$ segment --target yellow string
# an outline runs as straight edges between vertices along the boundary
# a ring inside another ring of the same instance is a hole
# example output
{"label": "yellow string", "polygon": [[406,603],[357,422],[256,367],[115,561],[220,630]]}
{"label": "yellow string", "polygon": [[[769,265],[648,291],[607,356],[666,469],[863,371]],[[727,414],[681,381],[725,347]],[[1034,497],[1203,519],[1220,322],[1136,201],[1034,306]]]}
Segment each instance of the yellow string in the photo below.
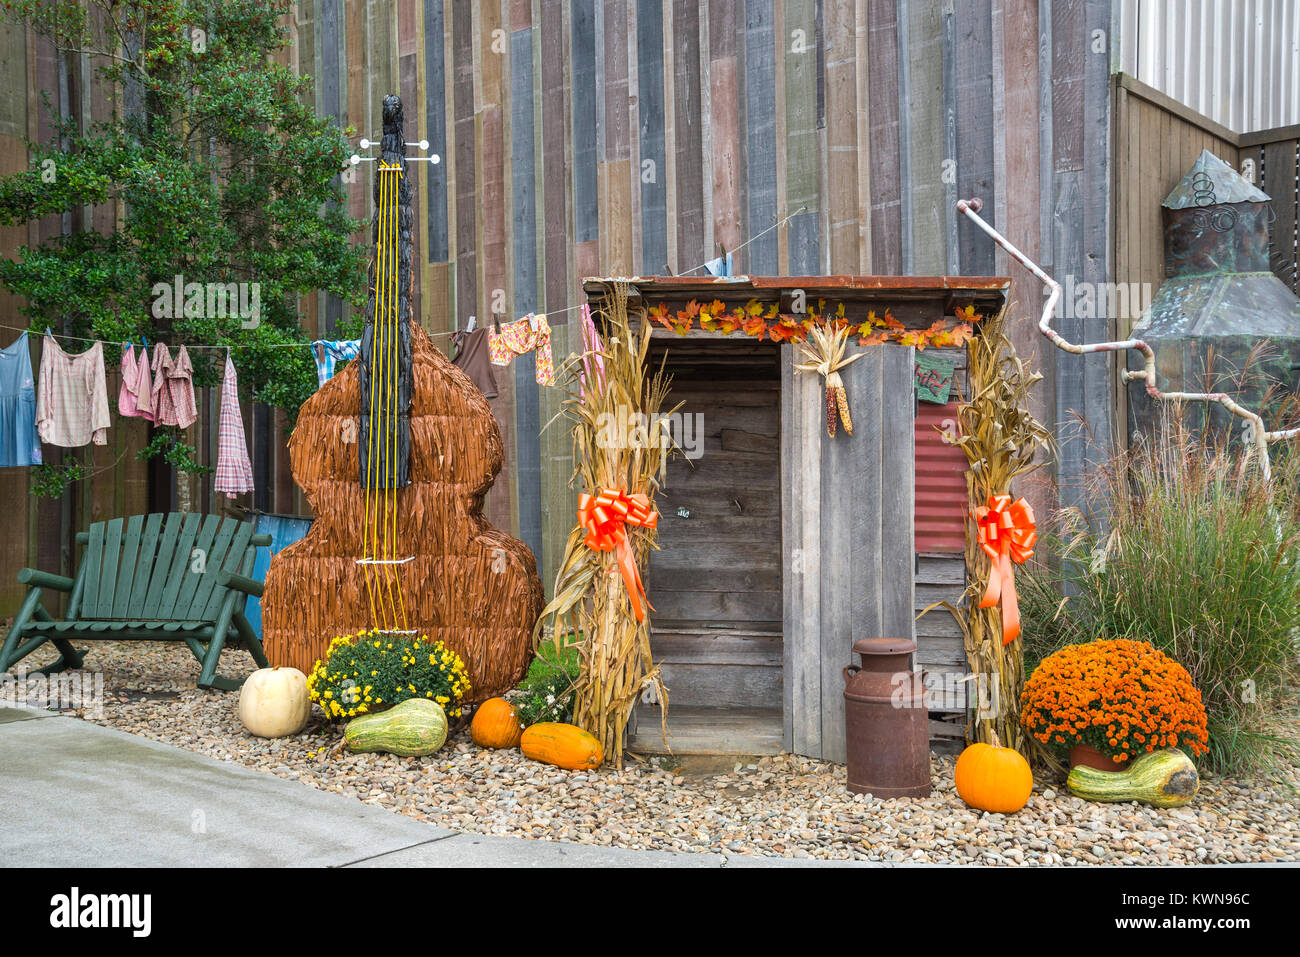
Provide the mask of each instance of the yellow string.
{"label": "yellow string", "polygon": [[[394,292],[396,281],[394,275],[397,257],[397,235],[396,212],[391,191],[397,187],[395,181],[400,174],[388,177],[390,190],[388,208],[389,216],[384,219],[381,229],[388,230],[386,244],[387,256],[384,261],[388,280],[384,295],[384,339],[381,343],[381,373],[387,385],[393,374],[393,363],[390,353],[395,334],[395,317],[392,311],[390,299]],[[382,440],[384,461],[383,483],[380,490],[384,508],[383,528],[384,558],[388,562],[395,558],[393,544],[389,532],[389,515],[391,511],[391,492],[389,485],[393,478],[390,435],[393,431],[393,405],[394,395],[391,386],[383,393],[386,397],[388,429]],[[397,576],[393,566],[387,563],[384,567],[385,588],[395,627],[398,621],[396,602],[394,595],[394,581]]]}
{"label": "yellow string", "polygon": [[[377,417],[378,355],[377,350],[382,330],[382,291],[385,275],[382,266],[384,242],[384,223],[386,206],[387,166],[380,166],[379,226],[377,241],[375,307],[370,364],[371,397],[370,401],[368,470],[365,478],[365,520],[366,558],[373,560],[378,558],[377,530],[378,518],[373,485],[376,475],[378,451]],[[387,617],[381,589],[377,614],[375,609],[373,593],[377,585],[374,581],[374,566],[366,564],[367,582],[372,594],[372,620],[377,628],[381,624],[387,629]],[[374,520],[372,521],[372,502],[375,502]]]}
{"label": "yellow string", "polygon": [[[371,547],[369,474],[361,475],[363,494],[363,559],[370,559],[374,557]],[[372,626],[378,626],[378,614],[376,609],[372,566],[368,563],[363,565],[370,608]],[[373,442],[374,420],[374,399],[373,352],[371,358],[371,368],[370,437]],[[382,202],[383,175],[380,179],[381,197]],[[376,289],[376,316],[378,307],[378,298]],[[378,270],[376,274],[378,282]]]}
{"label": "yellow string", "polygon": [[[392,195],[394,176],[390,175],[387,180],[383,214],[381,215],[380,232],[383,239],[383,252],[377,265],[377,271],[382,268],[385,281],[377,297],[381,303],[380,316],[377,325],[381,331],[377,345],[380,381],[384,383],[388,364],[388,344],[391,334],[388,298],[391,286],[390,262],[394,257],[394,230],[389,231],[393,208]],[[382,527],[382,559],[388,561],[393,557],[389,543],[387,516],[388,482],[391,478],[387,458],[387,436],[377,436],[377,457],[381,466],[376,507],[377,536]],[[393,567],[385,564],[383,568],[384,594],[388,602],[385,609],[386,621],[391,610],[391,629],[397,626],[396,604],[393,594]],[[381,389],[381,408],[378,413],[380,425],[384,423],[383,406],[392,402],[392,392]],[[381,521],[379,513],[381,503],[386,511]],[[389,428],[393,424],[389,413],[388,420]]]}
{"label": "yellow string", "polygon": [[[399,317],[400,295],[400,262],[398,233],[399,229],[400,203],[398,203],[393,218],[392,269],[389,293],[391,297],[390,380],[389,394],[394,403],[389,411],[391,424],[390,439],[389,474],[393,484],[385,489],[388,496],[388,516],[391,527],[391,541],[390,558],[394,558],[398,539],[396,501],[398,493],[395,478],[396,459],[399,451],[396,440],[396,428],[398,365],[400,352]],[[409,629],[400,577],[400,567],[388,566],[393,569],[393,574],[403,630]],[[399,169],[397,188],[400,192],[400,180],[402,175]]]}
{"label": "yellow string", "polygon": [[[363,536],[368,559],[385,561],[382,583],[376,578],[373,564],[366,564],[366,578],[373,622],[385,630],[394,630],[399,620],[403,629],[409,628],[399,572],[393,566],[398,538],[395,477],[397,455],[395,406],[400,345],[398,332],[399,278],[399,205],[397,198],[402,174],[400,166],[380,165],[374,325],[370,363],[370,451],[365,486]],[[379,384],[382,379],[388,386],[390,435],[384,438],[382,462],[379,431],[382,421]],[[382,496],[384,512],[381,554],[380,539],[380,502]],[[374,488],[375,482],[384,482],[380,489]]]}

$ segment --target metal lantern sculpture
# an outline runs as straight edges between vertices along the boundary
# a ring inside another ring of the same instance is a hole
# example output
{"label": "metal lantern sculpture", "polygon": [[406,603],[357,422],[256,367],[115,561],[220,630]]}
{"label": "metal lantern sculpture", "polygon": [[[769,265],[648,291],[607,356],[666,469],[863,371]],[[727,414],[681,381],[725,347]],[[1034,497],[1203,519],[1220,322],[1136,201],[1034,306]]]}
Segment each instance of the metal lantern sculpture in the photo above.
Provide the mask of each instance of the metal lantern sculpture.
{"label": "metal lantern sculpture", "polygon": [[[1205,150],[1161,206],[1165,232],[1165,270],[1167,277],[1132,332],[1154,348],[1158,381],[1161,391],[1226,392],[1242,405],[1270,418],[1269,392],[1274,400],[1296,386],[1292,364],[1300,360],[1300,299],[1269,270],[1269,226],[1274,216],[1269,196],[1245,180],[1227,163]],[[1181,409],[1187,426],[1221,433],[1247,424],[1217,403],[1186,403]],[[1160,406],[1149,397],[1141,382],[1130,384],[1130,424],[1134,430],[1149,434],[1159,427]],[[1142,356],[1130,352],[1129,369],[1141,370]],[[1253,355],[1265,338],[1269,346]]]}
{"label": "metal lantern sculpture", "polygon": [[544,596],[533,555],[523,543],[491,527],[482,516],[483,501],[502,465],[502,438],[486,399],[465,373],[451,363],[412,319],[414,217],[400,99],[390,94],[383,103],[384,133],[375,173],[372,235],[375,246],[365,328],[359,356],[303,404],[289,445],[293,474],[311,505],[316,518],[307,536],[276,554],[267,573],[263,609],[265,649],[272,663],[310,671],[335,636],[373,630],[441,639],[465,661],[471,684],[465,703],[475,703],[509,689],[523,676],[532,657],[532,633]]}

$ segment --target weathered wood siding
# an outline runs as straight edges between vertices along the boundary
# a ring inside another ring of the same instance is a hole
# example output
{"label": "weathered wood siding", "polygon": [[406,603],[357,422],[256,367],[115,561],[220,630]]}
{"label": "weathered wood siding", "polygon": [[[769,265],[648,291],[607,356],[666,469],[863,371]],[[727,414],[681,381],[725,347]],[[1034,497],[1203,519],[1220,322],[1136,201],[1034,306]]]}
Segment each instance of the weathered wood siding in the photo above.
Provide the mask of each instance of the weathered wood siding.
{"label": "weathered wood siding", "polygon": [[[1105,83],[1115,45],[1113,0],[719,0],[706,4],[672,0],[299,0],[285,21],[293,42],[278,58],[315,82],[309,98],[317,110],[374,137],[381,95],[396,88],[406,100],[410,139],[427,138],[443,162],[417,165],[418,315],[437,343],[472,314],[484,322],[497,308],[509,318],[533,308],[550,314],[557,360],[572,348],[568,308],[580,302],[577,279],[591,274],[684,272],[725,250],[735,250],[736,272],[1005,273],[1017,279],[1011,335],[1045,377],[1033,401],[1039,418],[1065,429],[1060,468],[1022,489],[1039,508],[1052,502],[1047,480],[1058,477],[1070,495],[1088,466],[1070,416],[1077,410],[1105,444],[1114,418],[1112,371],[1105,356],[1080,360],[1044,346],[1035,327],[1042,291],[953,211],[958,196],[979,195],[992,222],[1061,281],[1131,281],[1131,249],[1158,249],[1158,191],[1133,193],[1154,170],[1125,131],[1140,133],[1158,151],[1157,128],[1119,110]],[[492,402],[506,445],[506,470],[487,499],[488,516],[536,547],[548,588],[576,505],[567,435],[557,425],[536,434],[557,412],[560,391],[536,387],[527,359],[500,377],[501,396]],[[66,567],[70,534],[93,519],[141,509],[166,491],[132,455],[142,437],[115,424],[117,448],[94,451],[96,467],[113,470],[57,504],[30,499],[27,527],[6,537],[0,557],[0,612],[13,607],[17,566]],[[25,164],[24,136],[46,141],[53,133],[39,91],[58,105],[58,63],[52,48],[9,22],[0,27],[0,170]],[[259,488],[249,503],[270,511],[302,513],[306,506],[290,479],[281,418],[249,408],[245,417]],[[68,116],[93,120],[113,105],[90,81],[90,62],[71,62]],[[1284,188],[1287,150],[1292,135],[1253,140],[1271,190]],[[302,303],[307,328],[328,335],[346,307],[323,294]],[[0,252],[59,233],[56,218],[0,234]],[[1294,202],[1290,215],[1279,205],[1275,250],[1294,264]],[[1090,342],[1118,332],[1114,316],[1065,327]],[[367,216],[371,194],[362,177],[348,188],[351,213]],[[0,484],[16,498],[28,488],[25,472],[5,471]],[[22,325],[16,303],[0,300],[0,322]],[[110,222],[113,210],[95,210],[96,223]],[[203,508],[222,505],[199,489]]]}
{"label": "weathered wood siding", "polygon": [[[340,118],[364,128],[387,76],[420,104],[418,135],[444,145],[445,163],[416,172],[422,212],[421,318],[434,335],[499,308],[510,319],[532,308],[550,314],[558,359],[570,350],[569,322],[582,275],[685,272],[728,249],[738,273],[1018,273],[952,210],[958,195],[980,195],[994,223],[1061,277],[1104,279],[1108,275],[1106,177],[1109,116],[1106,46],[1093,53],[1093,30],[1109,30],[1110,0],[982,0],[954,5],[926,0],[723,0],[701,5],[672,0],[458,0],[356,4],[298,3],[294,63],[317,78],[322,110],[337,99]],[[514,365],[493,405],[506,441],[506,472],[488,499],[489,515],[537,549],[548,586],[575,503],[567,438],[557,426],[535,436],[558,409],[559,391],[537,388],[529,358]],[[1047,422],[1067,422],[1077,409],[1103,441],[1110,434],[1106,359],[1086,364],[1039,347],[1033,324],[1040,292],[1026,282],[1015,299],[1015,338],[1025,352],[1037,352],[1046,377],[1035,409]],[[1086,464],[1070,444],[1064,484],[1076,484]],[[369,195],[358,186],[353,202],[363,214]],[[1103,323],[1082,331],[1086,339],[1108,334]]]}
{"label": "weathered wood siding", "polygon": [[843,762],[845,753],[842,669],[853,660],[850,648],[857,639],[882,636],[915,637],[913,511],[913,350],[891,346],[872,348],[842,372],[855,420],[853,436],[826,437],[824,393],[820,377],[795,372],[793,348],[782,348],[782,511],[784,578],[785,745],[790,751]]}
{"label": "weathered wood siding", "polygon": [[745,622],[777,626],[781,620],[781,540],[779,490],[779,349],[765,343],[722,351],[714,341],[709,348],[695,350],[670,342],[668,363],[675,379],[665,406],[684,405],[680,411],[691,439],[698,444],[698,457],[675,456],[669,463],[660,502],[659,547],[651,559],[656,623],[675,621]]}

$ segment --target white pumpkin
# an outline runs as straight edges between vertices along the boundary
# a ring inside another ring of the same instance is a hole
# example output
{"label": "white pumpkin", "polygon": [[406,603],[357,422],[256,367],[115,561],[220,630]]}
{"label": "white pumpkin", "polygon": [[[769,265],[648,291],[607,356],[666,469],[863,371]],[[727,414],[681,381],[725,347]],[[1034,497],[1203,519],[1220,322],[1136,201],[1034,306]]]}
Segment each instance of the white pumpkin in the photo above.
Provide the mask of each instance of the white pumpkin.
{"label": "white pumpkin", "polygon": [[311,704],[305,675],[294,667],[276,667],[258,670],[248,677],[242,686],[238,706],[238,716],[248,731],[259,737],[276,738],[295,734],[305,727],[310,715]]}

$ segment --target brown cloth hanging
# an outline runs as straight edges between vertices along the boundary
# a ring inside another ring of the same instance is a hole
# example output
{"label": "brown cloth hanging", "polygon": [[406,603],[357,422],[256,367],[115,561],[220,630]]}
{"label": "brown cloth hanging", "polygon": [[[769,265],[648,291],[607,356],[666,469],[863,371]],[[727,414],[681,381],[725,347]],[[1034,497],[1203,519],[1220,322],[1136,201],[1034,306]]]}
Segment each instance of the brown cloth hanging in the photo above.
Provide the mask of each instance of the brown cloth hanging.
{"label": "brown cloth hanging", "polygon": [[499,394],[489,355],[489,330],[485,328],[477,328],[471,331],[460,330],[452,334],[451,341],[457,349],[453,364],[464,371],[487,399],[496,398]]}

